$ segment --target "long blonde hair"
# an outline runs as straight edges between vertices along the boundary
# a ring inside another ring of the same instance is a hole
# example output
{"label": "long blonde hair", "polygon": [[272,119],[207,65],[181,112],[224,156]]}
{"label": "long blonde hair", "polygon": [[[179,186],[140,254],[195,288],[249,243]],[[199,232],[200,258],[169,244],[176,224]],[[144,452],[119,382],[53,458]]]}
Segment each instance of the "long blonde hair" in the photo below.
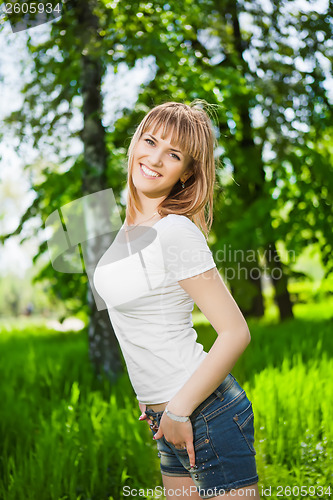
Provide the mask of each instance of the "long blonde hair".
{"label": "long blonde hair", "polygon": [[133,155],[136,144],[146,131],[152,129],[152,134],[162,127],[162,139],[171,133],[171,143],[178,145],[182,151],[188,154],[192,159],[190,166],[191,176],[186,180],[184,190],[180,180],[175,183],[169,194],[158,206],[158,212],[163,217],[171,213],[186,216],[200,228],[207,239],[213,220],[213,197],[215,182],[215,171],[214,148],[216,141],[209,115],[200,107],[204,105],[209,106],[205,101],[197,99],[188,105],[178,102],[166,102],[151,109],[143,119],[133,135],[128,151],[128,175],[127,180],[128,188],[126,214],[127,222],[133,222],[135,213],[135,208],[140,211],[140,202],[132,179]]}

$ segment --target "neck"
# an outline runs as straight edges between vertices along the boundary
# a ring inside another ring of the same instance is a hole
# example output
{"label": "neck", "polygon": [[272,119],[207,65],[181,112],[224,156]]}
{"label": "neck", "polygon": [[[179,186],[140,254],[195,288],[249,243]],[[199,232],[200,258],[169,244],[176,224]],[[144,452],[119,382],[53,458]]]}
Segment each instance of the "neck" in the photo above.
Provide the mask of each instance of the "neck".
{"label": "neck", "polygon": [[157,207],[156,210],[150,213],[146,213],[146,215],[142,214],[136,210],[136,212],[134,216],[132,221],[129,221],[126,217],[126,224],[129,225],[134,225],[134,226],[147,222],[148,226],[155,222],[161,217],[158,212]]}
{"label": "neck", "polygon": [[[157,198],[149,198],[138,193],[140,202],[140,211],[136,209],[135,211],[133,224],[153,216],[154,213],[158,211],[158,207],[165,198],[164,196]],[[158,217],[158,214],[153,217],[156,218]]]}

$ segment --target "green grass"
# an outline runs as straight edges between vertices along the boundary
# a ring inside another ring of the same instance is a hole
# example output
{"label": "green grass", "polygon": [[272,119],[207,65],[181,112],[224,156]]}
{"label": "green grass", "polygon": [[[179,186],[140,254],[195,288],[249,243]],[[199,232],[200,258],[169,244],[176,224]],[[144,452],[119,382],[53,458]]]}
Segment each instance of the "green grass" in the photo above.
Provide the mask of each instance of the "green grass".
{"label": "green grass", "polygon": [[312,485],[319,484],[328,486],[332,482],[333,462],[333,428],[331,424],[331,419],[333,408],[333,386],[331,382],[333,373],[333,361],[325,353],[321,359],[314,359],[308,363],[304,363],[299,355],[292,363],[286,358],[283,362],[281,367],[277,368],[268,367],[255,375],[252,388],[249,384],[244,383],[244,387],[251,395],[255,415],[256,447],[259,457],[261,477],[269,484],[281,484],[281,480],[277,476],[277,472],[289,478],[288,485]]}
{"label": "green grass", "polygon": [[[2,331],[0,337],[2,360],[0,367],[1,384],[0,389],[0,434],[1,450],[0,473],[0,499],[32,499],[37,500],[50,499],[120,499],[122,486],[129,483],[135,487],[158,482],[160,476],[158,464],[155,460],[156,452],[147,423],[137,421],[140,412],[127,376],[123,376],[116,387],[110,388],[108,380],[98,381],[94,375],[89,363],[86,333],[60,334],[35,325],[33,329]],[[149,464],[149,477],[147,477],[147,464]]]}
{"label": "green grass", "polygon": [[[1,321],[0,328],[1,363],[0,408],[0,500],[120,500],[123,486],[146,489],[162,485],[156,449],[146,422],[138,422],[140,411],[126,373],[113,388],[106,379],[100,381],[95,377],[89,361],[87,332],[61,333],[50,330],[32,318],[12,321]],[[253,404],[255,419],[255,432],[260,491],[271,487],[269,498],[305,498],[295,493],[277,496],[278,486],[304,486],[308,492],[315,491],[308,488],[332,485],[333,465],[333,428],[331,421],[333,410],[333,375],[332,298],[312,304],[298,304],[294,310],[296,318],[279,324],[272,318],[249,322],[252,340],[232,372],[244,388]],[[195,313],[194,319],[199,339],[208,351],[217,335],[201,314]],[[329,498],[328,494],[320,495],[308,494],[306,498]]]}

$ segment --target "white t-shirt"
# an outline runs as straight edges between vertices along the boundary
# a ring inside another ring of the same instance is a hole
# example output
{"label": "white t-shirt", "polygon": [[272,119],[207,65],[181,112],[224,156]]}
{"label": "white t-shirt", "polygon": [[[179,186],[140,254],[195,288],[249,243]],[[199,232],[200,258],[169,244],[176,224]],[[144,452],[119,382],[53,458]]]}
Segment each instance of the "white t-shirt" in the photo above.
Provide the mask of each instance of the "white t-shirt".
{"label": "white t-shirt", "polygon": [[188,293],[179,285],[178,281],[200,274],[216,266],[211,252],[203,234],[197,226],[185,216],[169,214],[150,227],[140,226],[131,229],[126,233],[122,226],[111,245],[99,261],[94,272],[94,286],[106,304],[113,327],[121,348],[133,388],[139,401],[148,404],[156,404],[168,401],[177,393],[207,355],[201,344],[197,343],[197,332],[193,329],[192,314],[194,302]]}

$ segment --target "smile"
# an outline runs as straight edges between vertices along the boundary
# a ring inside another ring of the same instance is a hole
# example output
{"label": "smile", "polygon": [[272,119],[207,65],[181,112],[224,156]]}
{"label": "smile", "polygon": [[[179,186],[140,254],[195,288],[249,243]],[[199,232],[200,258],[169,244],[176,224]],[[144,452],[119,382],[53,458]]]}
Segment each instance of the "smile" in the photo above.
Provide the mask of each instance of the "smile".
{"label": "smile", "polygon": [[154,178],[160,177],[162,175],[158,173],[151,170],[144,165],[140,163],[140,169],[142,173],[145,177]]}

